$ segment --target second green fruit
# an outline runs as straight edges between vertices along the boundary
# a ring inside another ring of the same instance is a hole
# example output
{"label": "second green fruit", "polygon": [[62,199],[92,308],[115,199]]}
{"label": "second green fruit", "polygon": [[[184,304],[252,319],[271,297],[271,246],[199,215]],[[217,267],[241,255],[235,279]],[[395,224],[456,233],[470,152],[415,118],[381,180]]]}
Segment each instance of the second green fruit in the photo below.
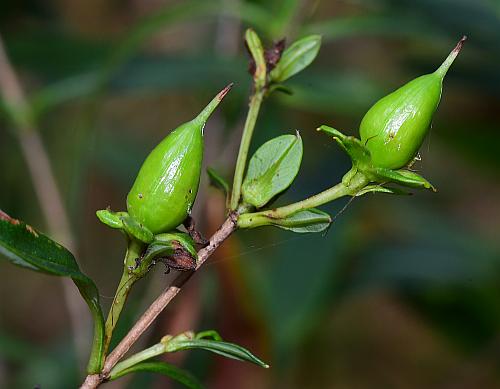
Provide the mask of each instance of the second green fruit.
{"label": "second green fruit", "polygon": [[390,169],[399,169],[408,165],[416,155],[430,127],[433,115],[440,101],[444,76],[458,54],[466,38],[464,36],[440,67],[434,72],[417,78],[409,82],[395,91],[376,102],[365,115],[360,125],[360,132],[361,140],[371,154],[372,161],[375,166]]}

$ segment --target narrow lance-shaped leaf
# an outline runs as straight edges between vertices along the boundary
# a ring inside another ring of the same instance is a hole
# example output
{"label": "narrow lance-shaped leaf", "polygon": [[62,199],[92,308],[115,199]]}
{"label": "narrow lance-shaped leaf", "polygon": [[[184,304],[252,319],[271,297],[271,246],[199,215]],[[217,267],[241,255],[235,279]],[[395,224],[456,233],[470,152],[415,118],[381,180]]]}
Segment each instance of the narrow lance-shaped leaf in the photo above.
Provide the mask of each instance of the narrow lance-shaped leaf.
{"label": "narrow lance-shaped leaf", "polygon": [[329,227],[332,222],[330,215],[320,210],[313,208],[308,209],[297,212],[283,219],[281,219],[275,225],[283,229],[292,231],[298,233],[312,233],[323,232]]}
{"label": "narrow lance-shaped leaf", "polygon": [[111,381],[130,373],[141,372],[148,372],[160,374],[169,377],[178,382],[191,389],[203,389],[204,387],[193,375],[186,371],[173,365],[163,362],[142,362],[120,371],[115,374],[110,374],[110,379]]}
{"label": "narrow lance-shaped leaf", "polygon": [[172,352],[190,349],[203,349],[229,358],[253,363],[264,368],[268,368],[270,366],[264,362],[243,347],[236,344],[226,342],[218,340],[200,339],[181,339],[177,340],[175,338],[170,341],[166,347],[168,352]]}
{"label": "narrow lance-shaped leaf", "polygon": [[159,343],[141,351],[116,364],[110,373],[110,378],[116,378],[134,370],[131,370],[145,361],[166,353],[190,349],[202,349],[213,352],[226,357],[238,360],[250,362],[266,368],[270,367],[246,349],[238,345],[222,341],[220,336],[216,331],[210,330],[201,332],[196,335],[191,331],[187,331],[176,336],[168,335],[164,336]]}
{"label": "narrow lance-shaped leaf", "polygon": [[254,228],[262,226],[275,226],[280,228],[298,233],[312,233],[323,232],[329,227],[332,222],[331,216],[324,212],[314,208],[302,210],[284,218],[279,218],[275,217],[267,211],[255,213],[242,214],[238,219],[238,228]]}
{"label": "narrow lance-shaped leaf", "polygon": [[321,44],[321,36],[317,35],[310,35],[295,42],[288,48],[284,51],[280,60],[274,69],[270,72],[270,77],[273,82],[282,82],[288,79],[298,73],[311,64],[318,54]]}
{"label": "narrow lance-shaped leaf", "polygon": [[302,141],[298,131],[296,135],[282,135],[267,142],[260,147],[252,157],[248,166],[248,171],[242,186],[242,192],[244,201],[258,208],[262,207],[272,200],[276,196],[288,188],[292,183],[298,173],[302,159],[303,149]]}
{"label": "narrow lance-shaped leaf", "polygon": [[70,277],[74,281],[90,310],[94,320],[94,339],[88,369],[89,373],[99,373],[102,363],[103,351],[104,321],[99,301],[99,292],[91,279],[81,272],[74,257],[68,250],[25,223],[11,217],[0,210],[0,255],[16,265],[37,271],[53,275]]}

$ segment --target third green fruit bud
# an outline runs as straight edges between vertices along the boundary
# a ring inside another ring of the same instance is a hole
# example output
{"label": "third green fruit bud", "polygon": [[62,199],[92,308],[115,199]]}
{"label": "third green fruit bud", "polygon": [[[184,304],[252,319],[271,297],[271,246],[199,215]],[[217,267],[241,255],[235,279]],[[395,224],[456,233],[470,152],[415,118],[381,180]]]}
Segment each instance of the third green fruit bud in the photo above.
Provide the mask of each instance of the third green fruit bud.
{"label": "third green fruit bud", "polygon": [[429,129],[433,115],[437,108],[441,97],[442,83],[447,71],[460,51],[465,40],[465,35],[442,64],[435,72],[416,78],[380,100],[371,107],[362,120],[360,127],[360,138],[371,154],[372,161],[375,166],[391,169],[398,169],[407,166],[415,157]]}
{"label": "third green fruit bud", "polygon": [[160,142],[146,158],[127,197],[127,210],[134,219],[155,234],[170,231],[179,225],[185,220],[191,209],[196,197],[201,173],[203,153],[203,129],[208,118],[231,88],[232,84],[222,90],[204,109],[195,119],[181,125]]}

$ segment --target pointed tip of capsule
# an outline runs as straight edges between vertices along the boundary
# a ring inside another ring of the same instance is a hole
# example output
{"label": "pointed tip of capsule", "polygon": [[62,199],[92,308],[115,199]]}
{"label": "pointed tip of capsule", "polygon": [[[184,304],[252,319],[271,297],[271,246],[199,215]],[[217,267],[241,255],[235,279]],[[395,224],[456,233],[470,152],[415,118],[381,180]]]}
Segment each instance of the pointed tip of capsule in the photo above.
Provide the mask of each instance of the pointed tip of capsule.
{"label": "pointed tip of capsule", "polygon": [[461,50],[463,45],[468,38],[467,35],[463,35],[461,39],[459,41],[455,47],[452,52],[456,52],[458,54]]}
{"label": "pointed tip of capsule", "polygon": [[200,113],[200,114],[193,120],[201,125],[205,123],[216,108],[226,95],[231,89],[234,83],[230,83],[215,96],[210,102]]}
{"label": "pointed tip of capsule", "polygon": [[234,86],[234,82],[229,83],[224,89],[220,91],[216,97],[217,97],[219,101],[222,101],[223,99],[232,88]]}
{"label": "pointed tip of capsule", "polygon": [[467,35],[463,35],[462,37],[454,48],[442,64],[436,71],[435,73],[437,74],[443,79],[447,72],[450,67],[460,52],[463,46],[463,45],[467,39]]}

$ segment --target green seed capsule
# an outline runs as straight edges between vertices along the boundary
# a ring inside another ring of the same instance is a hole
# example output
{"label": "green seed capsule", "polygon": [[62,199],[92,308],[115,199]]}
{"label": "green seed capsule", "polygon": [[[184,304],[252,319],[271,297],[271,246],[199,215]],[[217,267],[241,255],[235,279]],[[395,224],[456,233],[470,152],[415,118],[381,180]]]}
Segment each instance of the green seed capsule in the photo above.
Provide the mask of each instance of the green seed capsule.
{"label": "green seed capsule", "polygon": [[134,219],[155,234],[172,230],[185,220],[191,209],[197,194],[201,171],[203,154],[203,128],[210,115],[233,85],[229,85],[218,94],[195,119],[181,125],[160,142],[147,157],[138,174],[134,184],[127,197],[127,210]]}
{"label": "green seed capsule", "polygon": [[360,132],[361,140],[370,152],[373,164],[376,166],[391,169],[397,169],[407,166],[416,155],[427,133],[431,123],[432,117],[440,102],[443,80],[447,71],[460,51],[466,37],[464,36],[440,67],[433,73],[416,78],[375,103],[365,115],[360,126]]}

